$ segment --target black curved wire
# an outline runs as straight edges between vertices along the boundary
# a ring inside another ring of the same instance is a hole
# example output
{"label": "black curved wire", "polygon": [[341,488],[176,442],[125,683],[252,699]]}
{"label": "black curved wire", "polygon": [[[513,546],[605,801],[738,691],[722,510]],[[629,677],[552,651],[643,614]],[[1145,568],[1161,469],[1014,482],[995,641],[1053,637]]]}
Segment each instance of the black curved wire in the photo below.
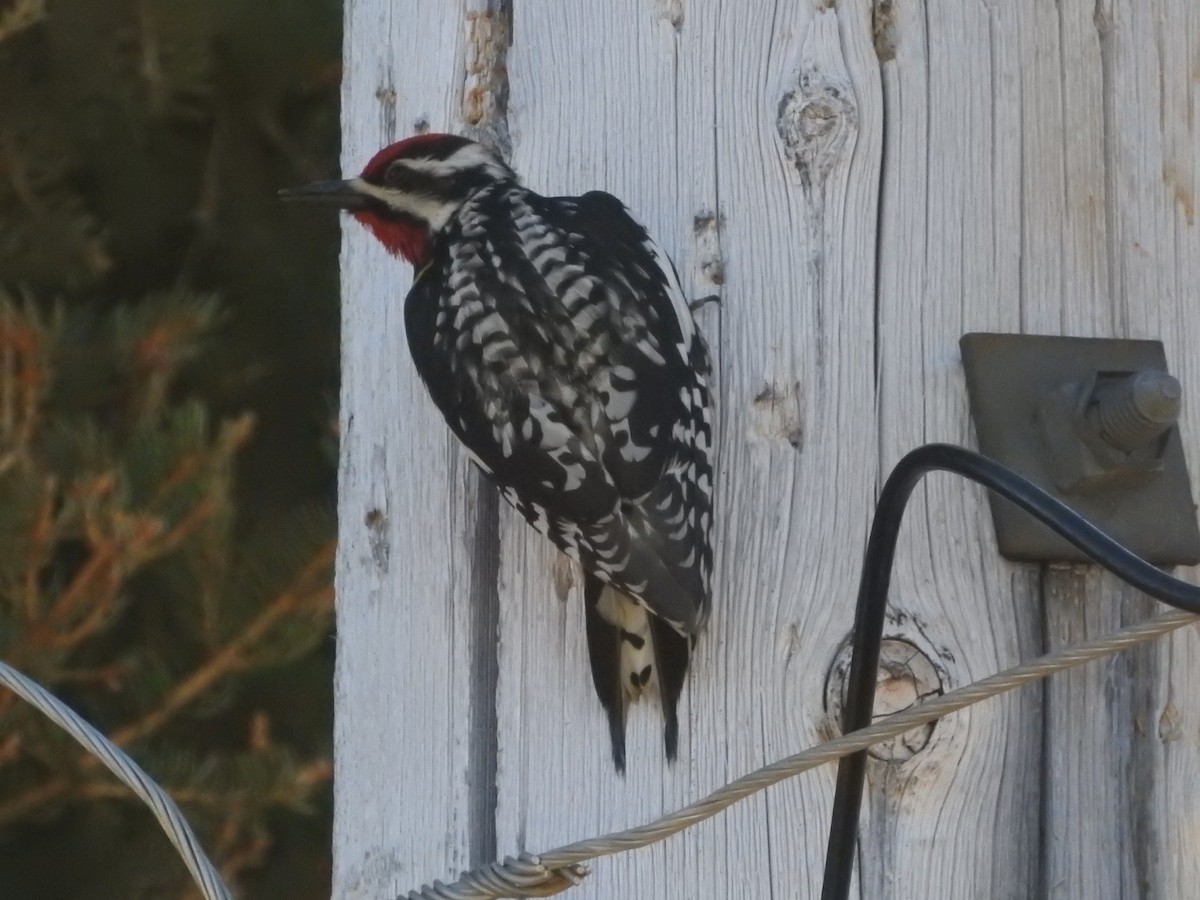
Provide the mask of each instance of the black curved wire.
{"label": "black curved wire", "polygon": [[[846,733],[871,724],[884,619],[897,539],[904,511],[912,491],[926,473],[937,470],[955,473],[978,483],[1018,505],[1124,581],[1155,598],[1181,610],[1200,614],[1200,586],[1176,579],[1131,552],[1060,501],[1005,466],[962,447],[932,443],[910,452],[897,464],[884,485],[878,501],[863,564],[852,639],[852,654],[842,732]],[[839,766],[828,844],[821,900],[846,900],[849,896],[867,755],[866,751],[844,758]]]}

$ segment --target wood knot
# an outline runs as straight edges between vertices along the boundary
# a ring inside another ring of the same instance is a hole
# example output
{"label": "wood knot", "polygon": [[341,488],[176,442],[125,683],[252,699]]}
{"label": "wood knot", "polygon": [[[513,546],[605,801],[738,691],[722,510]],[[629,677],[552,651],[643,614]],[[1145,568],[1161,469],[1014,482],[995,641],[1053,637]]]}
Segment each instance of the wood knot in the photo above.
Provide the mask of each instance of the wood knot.
{"label": "wood knot", "polygon": [[666,21],[677,33],[682,30],[684,18],[683,0],[655,0],[656,14],[660,20]]}
{"label": "wood knot", "polygon": [[752,437],[778,442],[785,442],[798,451],[802,449],[804,441],[803,389],[799,381],[782,384],[766,383],[753,400],[750,419],[750,433]]}
{"label": "wood knot", "polygon": [[858,113],[851,86],[845,79],[833,77],[813,66],[801,71],[798,83],[784,94],[778,106],[777,129],[785,156],[806,191],[821,190],[830,172],[852,145],[851,138],[857,129]]}
{"label": "wood knot", "polygon": [[877,57],[882,62],[892,61],[896,55],[896,11],[892,0],[878,0],[872,11],[872,38]]}
{"label": "wood knot", "polygon": [[720,235],[724,222],[723,217],[708,209],[703,209],[695,215],[693,224],[694,254],[697,279],[718,286],[725,283],[725,269],[720,243]]}
{"label": "wood knot", "polygon": [[[873,721],[909,708],[925,699],[943,694],[945,690],[941,668],[913,642],[901,637],[888,637],[882,641]],[[873,745],[868,752],[873,758],[890,763],[901,763],[913,758],[930,744],[937,723],[930,723],[913,729],[891,740]],[[850,661],[850,645],[847,639],[838,651],[826,680],[826,709],[839,735],[845,702]]]}
{"label": "wood knot", "polygon": [[390,566],[390,542],[388,532],[388,519],[385,513],[377,507],[371,507],[364,516],[364,524],[368,530],[368,543],[372,560],[376,568],[382,573],[387,573]]}
{"label": "wood knot", "polygon": [[1159,717],[1158,735],[1161,742],[1172,742],[1181,740],[1185,738],[1184,719],[1178,707],[1171,703],[1167,703]]}
{"label": "wood knot", "polygon": [[557,552],[552,567],[552,579],[556,596],[563,602],[567,601],[571,591],[577,584],[582,588],[583,581],[582,572],[578,563],[572,560],[562,552]]}
{"label": "wood knot", "polygon": [[511,156],[511,142],[507,120],[508,112],[509,84],[506,55],[512,43],[512,10],[509,3],[490,8],[467,13],[467,54],[462,94],[461,117],[469,137],[491,146],[507,159]]}
{"label": "wood knot", "polygon": [[381,128],[380,133],[389,141],[396,139],[397,135],[396,121],[397,113],[397,93],[389,71],[386,80],[378,86],[375,92],[375,97],[378,102],[378,109],[381,119],[380,124]]}

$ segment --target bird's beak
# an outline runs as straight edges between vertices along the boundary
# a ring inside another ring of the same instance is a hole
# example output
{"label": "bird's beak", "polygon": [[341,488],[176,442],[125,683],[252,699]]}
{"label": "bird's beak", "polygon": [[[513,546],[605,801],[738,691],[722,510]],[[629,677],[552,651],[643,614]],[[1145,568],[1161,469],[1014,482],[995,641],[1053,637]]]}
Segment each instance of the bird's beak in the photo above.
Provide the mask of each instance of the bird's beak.
{"label": "bird's beak", "polygon": [[360,209],[368,203],[368,197],[357,189],[354,180],[330,180],[316,182],[305,185],[280,190],[278,196],[283,200],[324,204],[350,210]]}

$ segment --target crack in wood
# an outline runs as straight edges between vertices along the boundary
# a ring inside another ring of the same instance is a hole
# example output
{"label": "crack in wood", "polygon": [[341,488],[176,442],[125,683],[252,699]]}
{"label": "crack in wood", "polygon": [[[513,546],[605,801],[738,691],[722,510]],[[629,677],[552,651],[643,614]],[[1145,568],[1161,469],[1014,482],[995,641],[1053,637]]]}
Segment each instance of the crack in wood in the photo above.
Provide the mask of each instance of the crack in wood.
{"label": "crack in wood", "polygon": [[466,43],[467,53],[461,107],[461,114],[467,136],[494,148],[506,159],[511,159],[512,147],[508,118],[509,82],[507,66],[507,55],[513,39],[513,17],[511,0],[487,0],[484,8],[467,12],[466,19],[468,31]]}
{"label": "crack in wood", "polygon": [[381,117],[381,133],[387,143],[397,138],[396,123],[396,117],[397,95],[395,87],[393,74],[390,69],[385,74],[383,81],[377,88],[374,95],[379,103],[379,110]]}
{"label": "crack in wood", "polygon": [[682,0],[654,0],[655,10],[657,16],[671,25],[676,32],[681,31],[684,23],[684,10]]}
{"label": "crack in wood", "polygon": [[720,233],[724,224],[723,217],[717,213],[703,208],[694,218],[693,227],[693,236],[695,249],[694,256],[697,279],[718,286],[723,285],[725,281],[725,267],[720,245]]}
{"label": "crack in wood", "polygon": [[479,471],[472,471],[467,489],[473,493],[475,517],[471,566],[469,641],[470,657],[468,776],[471,783],[468,832],[470,864],[476,866],[492,861],[496,851],[496,815],[498,804],[497,768],[498,756],[497,686],[499,675],[499,499],[494,487]]}
{"label": "crack in wood", "polygon": [[389,571],[391,547],[389,532],[389,524],[386,514],[376,506],[367,511],[364,517],[364,523],[368,530],[368,544],[372,560],[379,572],[385,574]]}
{"label": "crack in wood", "polygon": [[872,40],[878,59],[882,62],[887,62],[893,60],[896,54],[896,16],[893,0],[877,0],[872,9]]}

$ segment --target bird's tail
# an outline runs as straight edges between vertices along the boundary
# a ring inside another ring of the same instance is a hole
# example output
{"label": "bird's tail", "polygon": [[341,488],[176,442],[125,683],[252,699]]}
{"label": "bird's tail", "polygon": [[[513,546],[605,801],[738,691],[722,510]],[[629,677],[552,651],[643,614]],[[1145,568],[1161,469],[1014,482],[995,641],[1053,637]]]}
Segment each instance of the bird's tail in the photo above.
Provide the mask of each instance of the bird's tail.
{"label": "bird's tail", "polygon": [[594,685],[609,722],[613,761],[617,770],[623,773],[625,768],[625,716],[629,703],[645,693],[658,694],[664,718],[664,746],[668,761],[675,761],[678,749],[678,726],[677,705],[689,663],[690,641],[659,617],[650,614],[636,601],[610,587],[595,577],[587,575],[584,592],[588,646]]}

